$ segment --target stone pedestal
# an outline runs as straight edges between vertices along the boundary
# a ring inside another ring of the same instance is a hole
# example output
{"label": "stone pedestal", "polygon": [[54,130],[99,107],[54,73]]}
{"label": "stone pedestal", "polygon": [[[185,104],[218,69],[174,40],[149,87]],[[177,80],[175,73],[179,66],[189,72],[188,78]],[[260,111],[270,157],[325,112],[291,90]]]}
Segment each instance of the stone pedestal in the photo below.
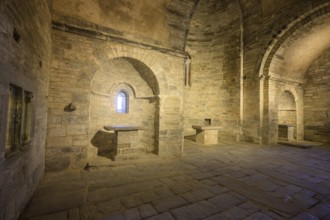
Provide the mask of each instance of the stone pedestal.
{"label": "stone pedestal", "polygon": [[196,129],[196,142],[199,143],[207,145],[217,144],[218,142],[218,130],[221,128],[218,126],[213,126],[209,125],[205,126],[193,125],[192,128]]}
{"label": "stone pedestal", "polygon": [[279,124],[278,127],[278,138],[281,139],[291,141],[289,140],[294,140],[294,126],[292,125],[285,125]]}

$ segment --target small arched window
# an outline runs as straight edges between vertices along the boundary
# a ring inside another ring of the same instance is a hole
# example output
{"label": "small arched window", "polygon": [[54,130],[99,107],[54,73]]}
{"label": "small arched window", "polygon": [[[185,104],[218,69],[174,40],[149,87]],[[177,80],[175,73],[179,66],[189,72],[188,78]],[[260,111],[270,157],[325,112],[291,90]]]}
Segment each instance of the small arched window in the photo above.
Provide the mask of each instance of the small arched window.
{"label": "small arched window", "polygon": [[128,102],[129,98],[127,93],[125,91],[121,91],[117,94],[116,99],[116,109],[117,113],[128,113]]}

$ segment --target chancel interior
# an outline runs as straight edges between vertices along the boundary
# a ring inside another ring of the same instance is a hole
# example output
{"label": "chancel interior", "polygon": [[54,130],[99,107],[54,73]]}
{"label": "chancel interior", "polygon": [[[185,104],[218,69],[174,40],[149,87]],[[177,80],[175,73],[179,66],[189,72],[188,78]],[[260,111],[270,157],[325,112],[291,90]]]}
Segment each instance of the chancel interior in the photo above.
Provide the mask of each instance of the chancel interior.
{"label": "chancel interior", "polygon": [[330,61],[330,0],[23,0],[0,0],[0,219],[167,219],[330,219]]}

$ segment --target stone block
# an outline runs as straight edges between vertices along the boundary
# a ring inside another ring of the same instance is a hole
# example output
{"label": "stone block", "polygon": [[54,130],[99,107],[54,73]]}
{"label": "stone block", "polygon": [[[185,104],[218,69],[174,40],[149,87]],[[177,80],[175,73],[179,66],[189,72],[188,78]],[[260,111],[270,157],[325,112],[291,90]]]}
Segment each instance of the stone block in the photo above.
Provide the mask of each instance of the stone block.
{"label": "stone block", "polygon": [[61,147],[72,146],[72,138],[70,137],[48,137],[47,140],[47,147]]}
{"label": "stone block", "polygon": [[138,207],[138,208],[140,212],[141,217],[143,218],[147,218],[151,216],[157,215],[158,214],[154,207],[150,204],[145,204],[143,205]]}
{"label": "stone block", "polygon": [[195,203],[190,205],[175,209],[171,211],[176,219],[178,220],[195,219],[203,219],[216,213],[217,213],[217,209],[212,205],[209,203],[205,201],[200,201],[202,202]]}
{"label": "stone block", "polygon": [[70,163],[70,157],[66,156],[55,156],[51,155],[53,156],[48,156],[48,157],[47,161],[46,159],[45,170],[51,172],[57,171],[61,171],[65,170],[69,167]]}
{"label": "stone block", "polygon": [[175,220],[169,212],[164,212],[164,213],[150,217],[145,220],[161,220],[159,219],[164,220]]}
{"label": "stone block", "polygon": [[88,134],[88,129],[87,125],[68,125],[67,128],[67,135],[81,135]]}
{"label": "stone block", "polygon": [[167,198],[155,201],[152,202],[154,206],[158,212],[163,212],[186,204],[188,203],[180,197],[178,196],[172,196]]}

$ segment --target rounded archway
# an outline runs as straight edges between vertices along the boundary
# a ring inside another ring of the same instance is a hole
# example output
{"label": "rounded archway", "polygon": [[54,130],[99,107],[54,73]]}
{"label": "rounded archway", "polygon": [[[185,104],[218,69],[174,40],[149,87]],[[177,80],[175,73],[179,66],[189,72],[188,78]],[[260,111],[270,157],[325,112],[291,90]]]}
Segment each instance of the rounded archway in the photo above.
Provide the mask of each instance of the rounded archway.
{"label": "rounded archway", "polygon": [[260,78],[260,119],[261,143],[268,144],[277,142],[278,118],[276,98],[276,91],[280,90],[284,91],[286,87],[296,92],[295,98],[296,102],[296,136],[297,140],[304,140],[304,90],[306,79],[306,73],[310,65],[325,51],[330,47],[330,25],[330,14],[328,13],[330,5],[328,3],[316,8],[305,14],[292,23],[281,33],[276,37],[270,45],[263,58],[259,72]]}
{"label": "rounded archway", "polygon": [[90,120],[89,137],[94,154],[108,158],[113,160],[117,153],[115,133],[105,131],[103,126],[138,126],[142,128],[134,139],[135,145],[128,143],[123,152],[157,152],[157,142],[158,130],[159,113],[157,109],[159,104],[158,99],[159,91],[158,82],[154,74],[149,67],[140,61],[132,58],[124,57],[119,57],[105,62],[96,72],[93,77],[90,87],[91,91],[90,98]]}

